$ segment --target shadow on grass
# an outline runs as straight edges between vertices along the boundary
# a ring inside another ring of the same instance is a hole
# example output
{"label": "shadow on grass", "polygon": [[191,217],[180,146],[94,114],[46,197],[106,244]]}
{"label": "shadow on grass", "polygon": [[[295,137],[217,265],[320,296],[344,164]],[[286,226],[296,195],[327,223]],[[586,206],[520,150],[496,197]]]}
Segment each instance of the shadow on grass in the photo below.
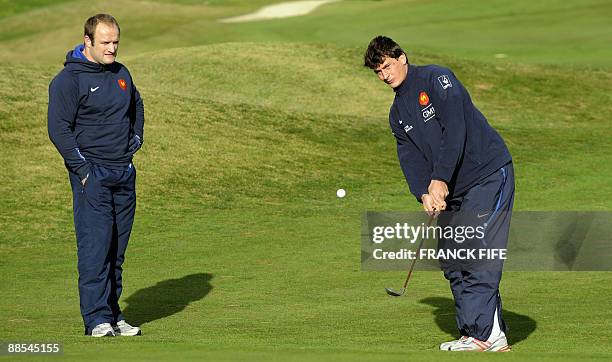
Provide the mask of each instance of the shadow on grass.
{"label": "shadow on grass", "polygon": [[180,312],[187,307],[190,303],[203,299],[213,288],[210,282],[214,275],[207,273],[198,273],[184,276],[178,279],[171,279],[162,281],[152,286],[137,291],[126,299],[127,307],[122,311],[126,318],[131,324],[140,325],[170,316]]}
{"label": "shadow on grass", "polygon": [[[437,297],[430,297],[419,300],[419,302],[425,304],[435,307],[434,314],[436,323],[441,330],[447,333],[454,338],[458,336],[458,331],[456,323],[454,302],[451,298]],[[502,308],[502,314],[508,329],[507,334],[509,343],[514,344],[518,343],[526,339],[529,335],[535,331],[537,324],[535,320],[527,316],[512,312]]]}

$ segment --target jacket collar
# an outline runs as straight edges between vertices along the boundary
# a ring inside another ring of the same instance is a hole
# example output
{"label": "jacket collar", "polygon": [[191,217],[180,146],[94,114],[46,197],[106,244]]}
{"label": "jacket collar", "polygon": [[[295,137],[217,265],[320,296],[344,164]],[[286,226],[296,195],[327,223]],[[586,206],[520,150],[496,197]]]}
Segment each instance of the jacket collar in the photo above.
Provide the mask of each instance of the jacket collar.
{"label": "jacket collar", "polygon": [[406,94],[408,91],[410,87],[414,82],[415,77],[416,73],[416,66],[412,65],[413,64],[408,64],[408,71],[405,79],[404,80],[398,87],[394,88],[394,91],[398,94]]}

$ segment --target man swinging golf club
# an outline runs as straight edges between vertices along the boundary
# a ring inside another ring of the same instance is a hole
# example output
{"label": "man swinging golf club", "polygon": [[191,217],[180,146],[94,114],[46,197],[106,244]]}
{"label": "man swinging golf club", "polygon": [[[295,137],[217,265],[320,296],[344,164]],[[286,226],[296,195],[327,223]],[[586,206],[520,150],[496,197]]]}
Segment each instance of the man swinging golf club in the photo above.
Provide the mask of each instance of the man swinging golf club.
{"label": "man swinging golf club", "polygon": [[[386,36],[377,36],[370,43],[364,56],[364,65],[374,70],[379,79],[389,85],[396,92],[389,116],[390,126],[396,139],[399,162],[411,192],[429,215],[438,216],[441,210],[449,210],[441,214],[438,224],[454,226],[484,226],[484,237],[477,241],[481,247],[506,247],[514,196],[514,176],[511,156],[503,140],[472,102],[469,94],[451,70],[436,65],[418,66],[409,64],[406,54],[396,42]],[[484,266],[478,262],[469,265],[450,262],[440,262],[445,278],[449,281],[456,308],[456,321],[461,338],[440,344],[441,351],[506,351],[510,349],[505,335],[506,327],[502,317],[502,307],[499,289],[503,265],[502,261]],[[440,237],[440,245],[450,242]]]}

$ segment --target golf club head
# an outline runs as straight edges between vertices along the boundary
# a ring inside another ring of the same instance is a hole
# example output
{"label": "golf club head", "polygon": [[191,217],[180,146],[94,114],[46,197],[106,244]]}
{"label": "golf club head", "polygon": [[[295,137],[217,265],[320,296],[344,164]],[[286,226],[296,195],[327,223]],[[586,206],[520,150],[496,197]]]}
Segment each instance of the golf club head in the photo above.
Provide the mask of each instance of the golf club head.
{"label": "golf club head", "polygon": [[404,294],[405,290],[405,288],[403,288],[398,292],[390,288],[385,288],[386,293],[391,296],[395,296],[396,297],[401,296]]}

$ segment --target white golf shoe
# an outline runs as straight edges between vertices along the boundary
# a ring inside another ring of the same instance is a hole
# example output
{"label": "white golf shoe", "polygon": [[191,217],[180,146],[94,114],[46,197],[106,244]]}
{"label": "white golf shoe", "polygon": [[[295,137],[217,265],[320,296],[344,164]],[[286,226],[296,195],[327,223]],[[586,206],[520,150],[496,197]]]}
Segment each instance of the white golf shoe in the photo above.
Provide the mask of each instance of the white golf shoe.
{"label": "white golf shoe", "polygon": [[111,337],[115,336],[115,334],[113,328],[110,323],[102,323],[95,326],[92,331],[91,334],[92,337]]}
{"label": "white golf shoe", "polygon": [[117,324],[113,327],[115,335],[120,336],[132,336],[141,335],[141,329],[138,327],[132,326],[125,321],[126,320],[122,320],[117,322]]}
{"label": "white golf shoe", "polygon": [[440,346],[440,350],[447,351],[451,348],[450,347],[460,341],[462,341],[468,338],[467,336],[461,336],[460,339],[441,343]]}
{"label": "white golf shoe", "polygon": [[493,341],[483,341],[470,337],[459,341],[452,345],[448,347],[447,351],[462,351],[485,352],[505,352],[510,351],[510,347],[507,342],[505,335],[503,335]]}

